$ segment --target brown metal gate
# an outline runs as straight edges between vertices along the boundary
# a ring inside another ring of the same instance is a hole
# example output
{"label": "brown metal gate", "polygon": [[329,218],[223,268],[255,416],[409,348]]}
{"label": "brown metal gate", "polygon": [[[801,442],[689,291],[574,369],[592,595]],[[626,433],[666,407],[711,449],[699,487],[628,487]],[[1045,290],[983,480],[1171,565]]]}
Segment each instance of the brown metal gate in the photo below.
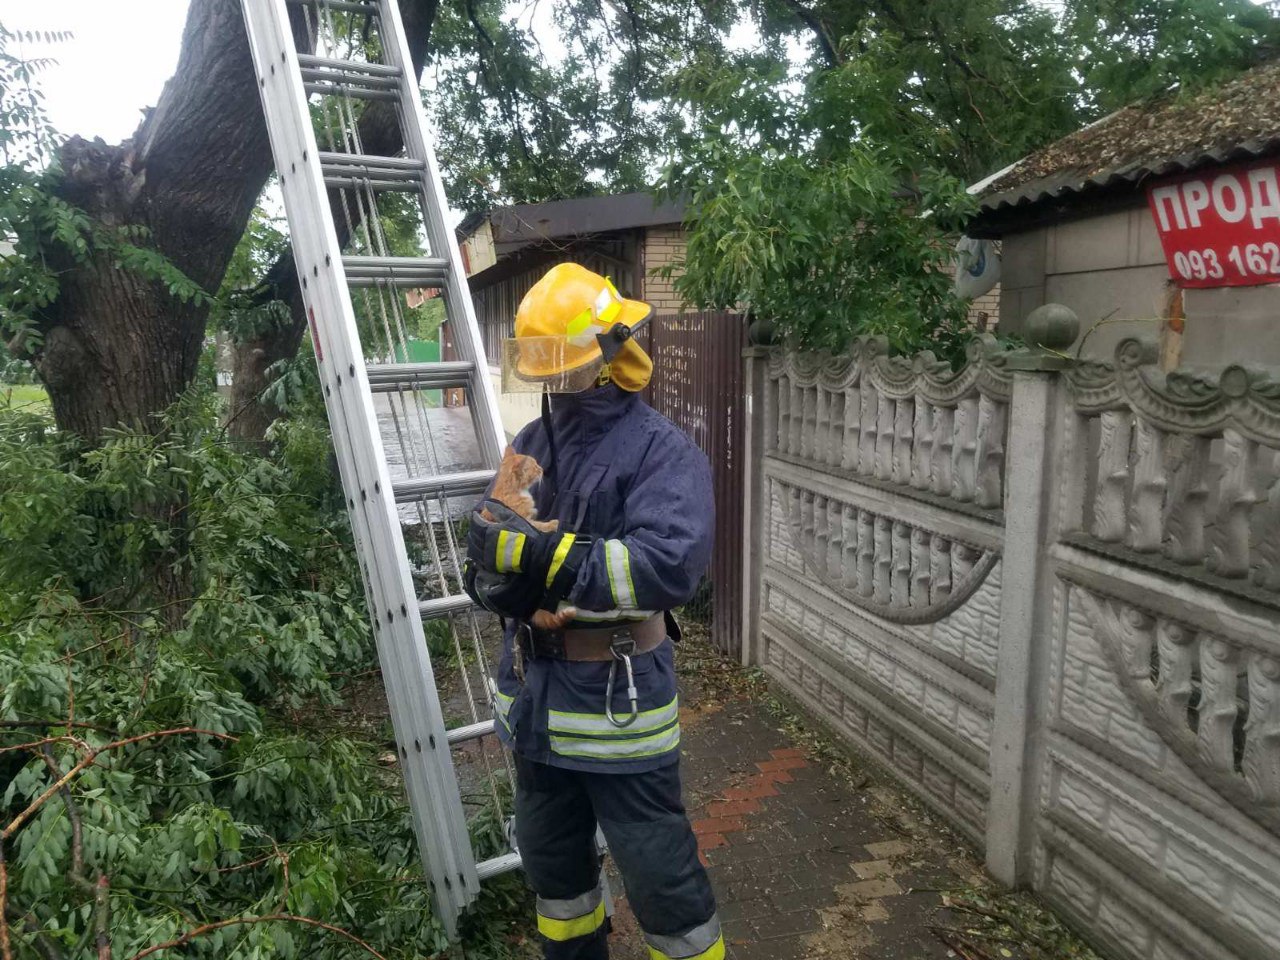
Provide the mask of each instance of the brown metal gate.
{"label": "brown metal gate", "polygon": [[711,464],[716,507],[716,533],[705,595],[696,602],[699,607],[709,606],[709,621],[712,641],[722,651],[737,658],[742,644],[741,592],[744,477],[744,405],[742,349],[746,346],[746,325],[740,316],[719,312],[658,316],[650,325],[647,345],[655,365],[655,375],[645,395],[653,407],[683,429],[707,455]]}

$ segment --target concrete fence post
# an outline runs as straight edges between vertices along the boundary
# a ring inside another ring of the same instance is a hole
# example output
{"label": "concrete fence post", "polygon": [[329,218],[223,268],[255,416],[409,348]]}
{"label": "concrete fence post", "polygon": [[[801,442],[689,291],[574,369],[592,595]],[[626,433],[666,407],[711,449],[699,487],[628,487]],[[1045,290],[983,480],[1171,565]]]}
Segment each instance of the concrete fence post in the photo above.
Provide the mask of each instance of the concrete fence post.
{"label": "concrete fence post", "polygon": [[744,376],[743,382],[744,398],[743,467],[746,473],[743,483],[742,562],[742,623],[741,662],[745,667],[760,662],[761,569],[763,562],[764,526],[767,521],[763,472],[765,453],[765,416],[768,351],[761,347],[749,347],[743,350]]}
{"label": "concrete fence post", "polygon": [[1062,425],[1062,390],[1057,372],[1070,362],[1059,352],[1075,340],[1079,324],[1071,310],[1052,304],[1034,310],[1027,320],[1027,340],[1033,346],[1010,356],[1009,365],[1014,371],[1007,450],[1004,536],[994,716],[990,756],[991,789],[986,822],[986,861],[988,870],[998,881],[1013,887],[1029,881],[1039,747],[1045,718],[1043,711],[1053,614],[1053,575],[1047,558],[1054,534],[1051,487],[1057,470],[1065,468],[1058,458]]}

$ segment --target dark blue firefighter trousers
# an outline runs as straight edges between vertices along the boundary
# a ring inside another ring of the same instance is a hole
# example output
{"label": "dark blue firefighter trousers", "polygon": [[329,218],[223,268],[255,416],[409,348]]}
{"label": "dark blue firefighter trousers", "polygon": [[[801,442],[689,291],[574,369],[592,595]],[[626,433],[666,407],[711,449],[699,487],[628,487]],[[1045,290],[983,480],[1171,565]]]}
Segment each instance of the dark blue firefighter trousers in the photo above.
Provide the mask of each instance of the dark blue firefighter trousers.
{"label": "dark blue firefighter trousers", "polygon": [[517,755],[516,835],[525,870],[538,899],[538,924],[546,960],[608,960],[607,923],[600,895],[600,866],[594,843],[597,822],[622,875],[631,907],[650,945],[666,943],[712,924],[718,937],[714,897],[682,802],[678,763],[637,774],[588,773],[549,766]]}

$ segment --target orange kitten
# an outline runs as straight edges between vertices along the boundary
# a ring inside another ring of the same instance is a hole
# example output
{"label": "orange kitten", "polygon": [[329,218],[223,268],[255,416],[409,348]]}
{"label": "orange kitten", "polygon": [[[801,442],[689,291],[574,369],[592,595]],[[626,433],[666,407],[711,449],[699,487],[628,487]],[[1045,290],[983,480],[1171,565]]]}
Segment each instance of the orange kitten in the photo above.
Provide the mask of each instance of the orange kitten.
{"label": "orange kitten", "polygon": [[[491,498],[498,501],[525,519],[538,530],[549,533],[558,530],[559,520],[541,521],[536,519],[537,513],[531,489],[542,476],[542,470],[535,458],[519,454],[508,445],[496,474]],[[532,614],[531,621],[534,627],[547,631],[559,630],[576,617],[577,611],[571,606],[556,612],[541,609]],[[482,509],[481,514],[487,520],[492,521],[496,518],[486,509]]]}

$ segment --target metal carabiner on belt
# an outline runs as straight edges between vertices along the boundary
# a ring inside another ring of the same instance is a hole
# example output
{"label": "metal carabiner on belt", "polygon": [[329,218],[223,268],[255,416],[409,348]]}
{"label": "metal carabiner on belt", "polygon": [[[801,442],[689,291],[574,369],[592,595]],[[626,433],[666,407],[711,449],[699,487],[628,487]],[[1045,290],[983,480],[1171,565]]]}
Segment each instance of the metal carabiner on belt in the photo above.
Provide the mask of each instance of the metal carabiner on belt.
{"label": "metal carabiner on belt", "polygon": [[[610,723],[619,728],[625,728],[635,721],[638,715],[638,693],[635,684],[631,656],[635,649],[635,640],[628,632],[613,638],[610,642],[610,648],[613,658],[610,665],[606,691],[605,714]],[[630,704],[630,715],[623,720],[616,719],[612,709],[612,698],[619,660],[625,664],[627,678],[627,694]]]}
{"label": "metal carabiner on belt", "polygon": [[525,682],[525,659],[526,655],[525,644],[528,644],[529,653],[532,654],[533,648],[532,629],[530,624],[524,621],[516,621],[516,627],[512,637],[512,662],[513,672],[521,684]]}

